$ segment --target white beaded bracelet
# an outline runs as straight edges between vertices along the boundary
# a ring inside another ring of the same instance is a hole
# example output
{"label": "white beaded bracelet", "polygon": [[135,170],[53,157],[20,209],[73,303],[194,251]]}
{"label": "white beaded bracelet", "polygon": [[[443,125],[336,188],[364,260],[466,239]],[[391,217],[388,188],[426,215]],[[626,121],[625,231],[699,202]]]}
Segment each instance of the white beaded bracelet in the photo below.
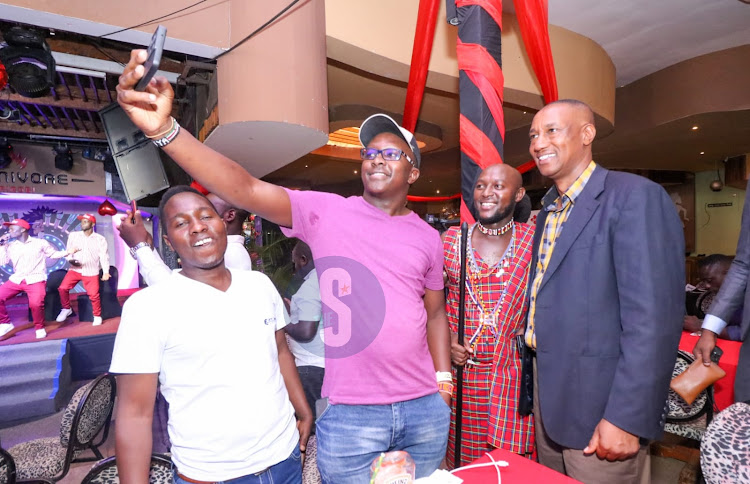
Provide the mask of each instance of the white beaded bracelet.
{"label": "white beaded bracelet", "polygon": [[436,378],[437,382],[451,382],[452,380],[452,376],[451,372],[445,372],[437,371],[436,374]]}

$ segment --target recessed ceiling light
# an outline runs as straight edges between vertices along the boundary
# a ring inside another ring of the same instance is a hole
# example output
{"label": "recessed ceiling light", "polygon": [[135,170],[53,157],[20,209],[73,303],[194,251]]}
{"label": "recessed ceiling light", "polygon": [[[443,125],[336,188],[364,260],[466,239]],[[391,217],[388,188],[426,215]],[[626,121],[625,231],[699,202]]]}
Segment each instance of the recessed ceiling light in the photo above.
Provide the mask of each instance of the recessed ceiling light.
{"label": "recessed ceiling light", "polygon": [[704,155],[706,153],[702,151],[701,153],[700,151],[700,155]]}
{"label": "recessed ceiling light", "polygon": [[305,165],[305,168],[308,168],[308,165]]}
{"label": "recessed ceiling light", "polygon": [[437,191],[436,189],[436,193],[439,194],[440,192],[439,188]]}
{"label": "recessed ceiling light", "polygon": [[523,111],[523,114],[527,114],[527,112],[525,111]]}
{"label": "recessed ceiling light", "polygon": [[353,170],[354,174],[358,174],[358,170],[354,170],[354,172]]}
{"label": "recessed ceiling light", "polygon": [[693,125],[692,130],[698,130],[699,128],[698,126],[694,126]]}

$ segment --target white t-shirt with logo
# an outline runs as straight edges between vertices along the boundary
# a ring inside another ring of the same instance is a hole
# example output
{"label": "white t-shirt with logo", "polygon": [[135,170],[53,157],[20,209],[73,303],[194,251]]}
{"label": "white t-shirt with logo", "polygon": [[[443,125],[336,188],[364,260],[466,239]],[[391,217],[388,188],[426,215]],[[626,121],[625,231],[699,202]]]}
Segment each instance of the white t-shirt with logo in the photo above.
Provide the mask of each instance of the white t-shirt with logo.
{"label": "white t-shirt with logo", "polygon": [[159,373],[161,390],[169,404],[169,430],[172,458],[179,472],[193,479],[205,481],[223,481],[261,471],[288,458],[299,441],[294,412],[279,367],[275,333],[285,325],[283,302],[270,280],[260,272],[231,270],[232,280],[230,287],[224,292],[176,273],[166,280],[136,293],[125,303],[115,343],[110,372],[125,374]]}

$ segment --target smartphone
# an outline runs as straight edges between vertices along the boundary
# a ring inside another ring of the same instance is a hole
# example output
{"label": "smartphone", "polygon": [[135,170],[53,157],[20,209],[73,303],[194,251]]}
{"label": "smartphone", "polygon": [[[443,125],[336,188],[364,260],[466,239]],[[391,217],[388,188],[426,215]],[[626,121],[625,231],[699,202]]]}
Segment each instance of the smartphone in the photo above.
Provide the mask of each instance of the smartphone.
{"label": "smartphone", "polygon": [[131,200],[131,223],[134,224],[135,224],[135,214],[137,209],[136,202],[135,200]]}
{"label": "smartphone", "polygon": [[158,70],[162,55],[167,29],[163,25],[159,25],[152,37],[147,51],[148,55],[146,62],[144,64],[145,71],[143,76],[136,85],[135,90],[139,91],[143,91]]}
{"label": "smartphone", "polygon": [[723,354],[723,350],[717,346],[715,346],[711,353],[710,357],[711,361],[718,364],[718,363],[720,359]]}

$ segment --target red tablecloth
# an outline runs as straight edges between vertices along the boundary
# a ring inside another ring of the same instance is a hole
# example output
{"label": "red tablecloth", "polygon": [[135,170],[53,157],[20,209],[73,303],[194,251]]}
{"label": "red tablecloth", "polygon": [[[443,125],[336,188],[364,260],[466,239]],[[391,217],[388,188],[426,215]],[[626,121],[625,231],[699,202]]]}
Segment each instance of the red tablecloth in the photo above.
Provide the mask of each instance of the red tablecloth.
{"label": "red tablecloth", "polygon": [[[727,375],[714,384],[715,403],[720,411],[734,403],[734,385],[737,369],[741,342],[732,341],[724,339],[717,339],[717,345],[723,350],[723,354],[719,362],[719,366],[726,371]],[[690,332],[683,331],[679,345],[679,349],[691,353],[695,345],[698,340],[698,336],[693,336]]]}
{"label": "red tablecloth", "polygon": [[[490,453],[496,461],[506,461],[509,465],[500,469],[502,484],[540,483],[551,484],[572,484],[580,482],[572,479],[526,458],[502,449],[496,449]],[[497,482],[497,475],[494,467],[479,468],[455,471],[455,475],[463,480],[464,484],[492,484]],[[485,455],[471,464],[487,463],[491,462],[490,458]]]}

